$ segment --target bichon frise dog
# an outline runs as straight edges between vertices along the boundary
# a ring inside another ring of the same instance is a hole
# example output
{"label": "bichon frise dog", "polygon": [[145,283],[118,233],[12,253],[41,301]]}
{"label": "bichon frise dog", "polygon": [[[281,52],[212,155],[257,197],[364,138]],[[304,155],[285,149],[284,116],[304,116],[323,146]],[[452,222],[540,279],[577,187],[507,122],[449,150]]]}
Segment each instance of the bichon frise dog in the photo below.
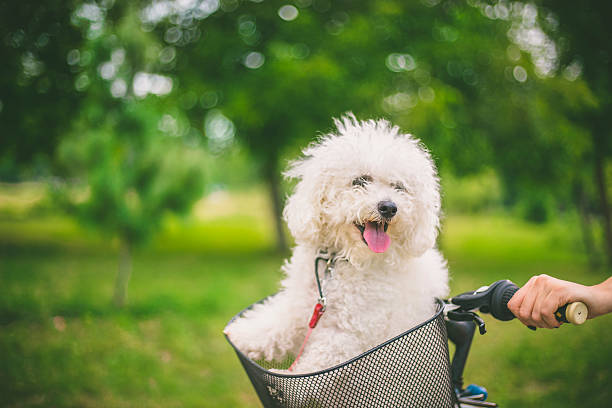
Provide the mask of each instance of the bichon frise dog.
{"label": "bichon frise dog", "polygon": [[[359,121],[350,114],[336,121],[337,133],[324,136],[320,141],[305,149],[303,158],[292,163],[285,175],[299,180],[284,209],[284,217],[296,243],[292,255],[283,268],[286,275],[279,293],[246,312],[226,328],[225,332],[236,347],[253,360],[282,361],[289,356],[299,356],[288,373],[307,373],[325,369],[346,361],[432,317],[436,309],[434,299],[448,296],[448,276],[446,262],[436,248],[440,211],[440,198],[436,169],[429,154],[419,141],[383,120]],[[309,331],[309,320],[321,295],[325,298],[326,309],[315,328]],[[319,256],[330,259],[328,269],[323,261],[317,269],[320,279],[315,278],[315,259]]]}

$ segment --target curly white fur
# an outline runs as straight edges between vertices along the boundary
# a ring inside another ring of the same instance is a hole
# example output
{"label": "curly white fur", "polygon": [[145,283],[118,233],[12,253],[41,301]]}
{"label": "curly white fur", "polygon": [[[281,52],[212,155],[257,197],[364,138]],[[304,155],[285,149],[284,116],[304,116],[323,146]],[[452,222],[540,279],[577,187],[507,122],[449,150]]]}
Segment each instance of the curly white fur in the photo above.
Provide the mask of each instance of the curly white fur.
{"label": "curly white fur", "polygon": [[[293,372],[298,373],[314,372],[344,362],[431,317],[434,312],[434,298],[448,296],[448,275],[445,261],[435,247],[440,215],[440,195],[435,167],[428,152],[419,141],[383,120],[359,121],[350,113],[336,122],[337,132],[325,136],[304,150],[304,157],[291,165],[285,176],[298,179],[294,193],[289,197],[283,214],[297,245],[283,268],[286,275],[279,293],[246,313],[226,328],[226,332],[237,347],[252,359],[280,360],[297,353],[307,332],[307,325],[318,296],[314,274],[314,259],[319,251],[325,250],[340,257],[330,278],[324,280],[323,287],[328,303],[327,310],[312,333]],[[368,247],[358,226],[388,221],[387,233],[391,242],[385,253],[376,253]],[[389,220],[384,218],[377,209],[381,200],[396,203],[397,213]],[[367,183],[354,185],[352,181],[366,175]]]}

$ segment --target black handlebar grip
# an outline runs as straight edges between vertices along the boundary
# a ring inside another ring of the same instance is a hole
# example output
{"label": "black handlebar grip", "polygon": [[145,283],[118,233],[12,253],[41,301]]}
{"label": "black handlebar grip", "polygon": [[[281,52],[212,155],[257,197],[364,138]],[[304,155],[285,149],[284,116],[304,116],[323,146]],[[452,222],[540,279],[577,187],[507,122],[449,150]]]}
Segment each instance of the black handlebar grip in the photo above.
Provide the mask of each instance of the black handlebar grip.
{"label": "black handlebar grip", "polygon": [[519,289],[519,287],[509,280],[505,280],[500,282],[495,288],[491,295],[490,306],[490,312],[492,316],[499,320],[506,321],[512,320],[516,316],[508,309],[507,305],[510,300]]}
{"label": "black handlebar grip", "polygon": [[[513,296],[520,288],[511,281],[505,280],[503,281],[498,281],[491,294],[490,305],[490,312],[496,319],[504,321],[512,320],[515,316],[508,308],[507,304]],[[560,307],[554,314],[556,319],[560,322],[571,323],[577,325],[583,324],[588,317],[588,309],[584,303],[580,302],[573,302]]]}

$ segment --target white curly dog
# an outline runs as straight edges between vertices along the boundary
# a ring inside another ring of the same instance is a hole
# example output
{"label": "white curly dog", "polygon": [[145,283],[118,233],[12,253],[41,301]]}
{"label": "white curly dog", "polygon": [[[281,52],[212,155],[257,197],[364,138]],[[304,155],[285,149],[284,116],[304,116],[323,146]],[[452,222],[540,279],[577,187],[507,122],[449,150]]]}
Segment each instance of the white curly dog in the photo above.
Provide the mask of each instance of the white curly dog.
{"label": "white curly dog", "polygon": [[[291,257],[282,268],[286,275],[279,293],[245,313],[226,328],[225,332],[237,348],[254,360],[281,361],[289,356],[296,356],[303,345],[303,351],[290,373],[308,373],[328,368],[348,360],[428,319],[436,312],[434,299],[448,296],[448,274],[445,260],[436,248],[440,211],[440,196],[436,169],[429,154],[419,141],[384,120],[358,121],[351,113],[340,119],[335,121],[338,132],[326,135],[305,150],[303,158],[292,163],[285,176],[299,180],[294,192],[289,198],[283,213],[296,244]],[[322,253],[332,257],[331,273],[324,274],[325,262],[321,262],[319,269],[321,291],[326,299],[326,310],[304,344],[313,308],[320,296],[315,275],[315,258]]]}

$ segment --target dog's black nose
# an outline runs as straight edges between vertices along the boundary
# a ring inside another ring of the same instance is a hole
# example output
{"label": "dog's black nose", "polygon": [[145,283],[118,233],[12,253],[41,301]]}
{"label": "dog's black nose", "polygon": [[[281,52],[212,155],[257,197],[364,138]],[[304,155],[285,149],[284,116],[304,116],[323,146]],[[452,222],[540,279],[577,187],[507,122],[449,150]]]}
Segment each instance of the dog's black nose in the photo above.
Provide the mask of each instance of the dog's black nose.
{"label": "dog's black nose", "polygon": [[391,219],[397,212],[397,207],[395,203],[391,201],[382,201],[380,202],[379,202],[377,207],[379,212],[381,216],[387,219]]}

